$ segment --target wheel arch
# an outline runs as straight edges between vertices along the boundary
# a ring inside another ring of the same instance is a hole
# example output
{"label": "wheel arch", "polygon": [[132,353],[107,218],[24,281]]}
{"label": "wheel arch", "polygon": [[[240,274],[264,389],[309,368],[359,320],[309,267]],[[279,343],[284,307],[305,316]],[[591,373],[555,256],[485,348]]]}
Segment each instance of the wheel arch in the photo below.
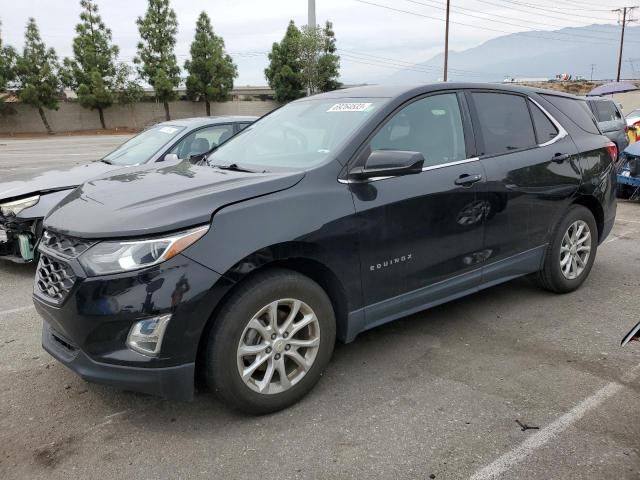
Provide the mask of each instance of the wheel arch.
{"label": "wheel arch", "polygon": [[597,198],[591,195],[580,195],[574,199],[571,205],[581,205],[590,210],[595,219],[598,231],[598,239],[599,243],[602,238],[604,230],[604,210]]}
{"label": "wheel arch", "polygon": [[[276,248],[265,249],[250,255],[236,264],[224,274],[226,278],[233,281],[232,285],[227,289],[218,301],[201,332],[196,357],[196,371],[198,376],[202,371],[206,347],[210,331],[214,325],[220,311],[235,292],[242,288],[247,281],[266,271],[276,269],[284,269],[293,271],[306,276],[319,284],[327,294],[333,306],[336,319],[336,330],[338,339],[344,341],[347,329],[349,306],[348,298],[346,290],[338,275],[328,266],[314,255],[304,254],[299,247],[297,255],[278,255],[284,250],[290,250],[281,245]],[[310,248],[302,248],[308,252]]]}

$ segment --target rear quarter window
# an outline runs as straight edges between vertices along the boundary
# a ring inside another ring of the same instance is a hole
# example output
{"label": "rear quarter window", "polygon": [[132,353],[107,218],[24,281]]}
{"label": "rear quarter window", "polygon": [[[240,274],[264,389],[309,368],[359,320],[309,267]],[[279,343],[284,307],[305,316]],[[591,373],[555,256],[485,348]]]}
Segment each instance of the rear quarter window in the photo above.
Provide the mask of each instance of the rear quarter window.
{"label": "rear quarter window", "polygon": [[594,134],[600,134],[600,130],[598,128],[593,115],[587,104],[584,100],[545,94],[539,95],[549,102],[558,109],[573,122],[573,123],[586,132]]}

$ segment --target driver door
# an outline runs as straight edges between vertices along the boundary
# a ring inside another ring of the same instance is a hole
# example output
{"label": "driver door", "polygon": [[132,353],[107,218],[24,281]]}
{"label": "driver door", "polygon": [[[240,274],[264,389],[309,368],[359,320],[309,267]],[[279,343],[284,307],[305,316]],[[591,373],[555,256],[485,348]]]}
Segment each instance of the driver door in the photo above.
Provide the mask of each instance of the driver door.
{"label": "driver door", "polygon": [[359,220],[359,235],[363,289],[365,298],[367,324],[372,326],[417,310],[435,300],[474,288],[479,284],[483,251],[483,233],[486,202],[483,165],[475,156],[474,144],[464,100],[458,92],[448,92],[428,96],[409,102],[384,123],[365,147],[363,151],[394,150],[421,152],[425,159],[423,172],[416,174],[349,183]]}

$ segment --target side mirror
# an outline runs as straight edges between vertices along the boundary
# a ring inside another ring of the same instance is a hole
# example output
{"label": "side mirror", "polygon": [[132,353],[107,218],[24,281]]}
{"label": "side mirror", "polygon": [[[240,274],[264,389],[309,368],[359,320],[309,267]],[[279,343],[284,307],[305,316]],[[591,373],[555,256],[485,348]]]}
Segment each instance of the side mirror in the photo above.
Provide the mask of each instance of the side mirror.
{"label": "side mirror", "polygon": [[363,180],[375,177],[401,176],[421,173],[425,160],[423,154],[419,152],[387,150],[376,150],[371,152],[365,163],[365,167],[356,167],[350,171],[349,177],[358,180]]}
{"label": "side mirror", "polygon": [[158,161],[165,161],[169,162],[178,161],[179,159],[178,155],[174,153],[171,153],[166,155],[161,159]]}

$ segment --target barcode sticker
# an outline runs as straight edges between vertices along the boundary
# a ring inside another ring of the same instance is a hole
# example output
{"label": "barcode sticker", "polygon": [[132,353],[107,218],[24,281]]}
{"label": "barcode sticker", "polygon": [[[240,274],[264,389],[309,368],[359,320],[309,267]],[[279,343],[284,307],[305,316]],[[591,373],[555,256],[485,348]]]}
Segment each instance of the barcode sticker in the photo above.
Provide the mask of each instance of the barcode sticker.
{"label": "barcode sticker", "polygon": [[367,111],[372,105],[372,103],[339,103],[332,106],[327,112],[360,112]]}

